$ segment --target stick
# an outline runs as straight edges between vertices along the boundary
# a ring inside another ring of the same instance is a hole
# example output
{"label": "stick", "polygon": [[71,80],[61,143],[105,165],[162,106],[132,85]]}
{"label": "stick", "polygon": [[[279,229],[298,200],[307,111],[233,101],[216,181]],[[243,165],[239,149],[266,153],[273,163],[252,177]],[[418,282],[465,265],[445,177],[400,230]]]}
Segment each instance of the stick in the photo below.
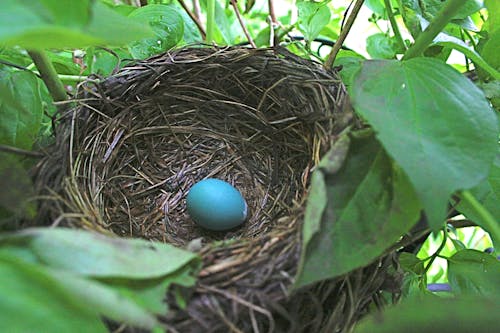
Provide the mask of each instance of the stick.
{"label": "stick", "polygon": [[235,11],[236,15],[248,41],[253,48],[256,48],[256,46],[253,40],[248,31],[241,15],[237,6],[236,0],[231,0],[231,3]]}
{"label": "stick", "polygon": [[365,0],[357,0],[348,18],[344,27],[343,27],[338,39],[332,49],[324,65],[325,69],[331,69],[336,57],[342,46],[362,6]]}
{"label": "stick", "polygon": [[202,39],[206,39],[206,33],[201,22],[197,16],[191,12],[183,0],[178,0],[180,4],[183,8],[185,11],[195,23],[202,37]]}

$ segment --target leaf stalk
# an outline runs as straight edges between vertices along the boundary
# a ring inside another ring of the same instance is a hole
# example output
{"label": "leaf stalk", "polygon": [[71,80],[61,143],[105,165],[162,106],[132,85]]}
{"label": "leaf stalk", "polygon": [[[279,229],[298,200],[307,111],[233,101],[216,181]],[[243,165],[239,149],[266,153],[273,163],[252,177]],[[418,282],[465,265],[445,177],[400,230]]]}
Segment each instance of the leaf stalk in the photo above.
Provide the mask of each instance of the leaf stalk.
{"label": "leaf stalk", "polygon": [[68,97],[65,90],[64,86],[57,73],[52,63],[45,52],[41,50],[28,50],[28,53],[32,59],[39,72],[42,79],[47,87],[49,92],[54,100],[55,101],[65,101]]}

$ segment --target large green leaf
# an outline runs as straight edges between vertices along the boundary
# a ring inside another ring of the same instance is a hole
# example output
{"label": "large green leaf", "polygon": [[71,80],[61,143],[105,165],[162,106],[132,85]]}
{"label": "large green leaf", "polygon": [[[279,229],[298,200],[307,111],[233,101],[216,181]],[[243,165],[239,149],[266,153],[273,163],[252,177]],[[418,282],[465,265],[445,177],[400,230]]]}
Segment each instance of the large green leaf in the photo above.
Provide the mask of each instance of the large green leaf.
{"label": "large green leaf", "polygon": [[331,14],[326,2],[301,1],[297,3],[299,24],[299,29],[303,33],[306,40],[312,41],[317,38],[323,28],[328,24],[330,20]]}
{"label": "large green leaf", "polygon": [[30,150],[41,125],[43,115],[42,92],[42,83],[33,73],[26,71],[15,72],[0,74],[0,144],[4,144]]}
{"label": "large green leaf", "polygon": [[487,253],[471,249],[464,249],[456,253],[448,259],[448,277],[453,293],[477,294],[478,293],[487,296],[493,296],[500,297],[500,261],[492,255]]}
{"label": "large green leaf", "polygon": [[349,138],[343,137],[323,159],[314,173],[307,205],[303,230],[303,247],[298,274],[296,278],[295,287],[299,287],[313,282],[341,275],[368,264],[378,257],[414,225],[419,216],[420,208],[414,191],[405,174],[393,164],[373,135]]}
{"label": "large green leaf", "polygon": [[356,76],[350,90],[354,109],[372,125],[384,147],[405,171],[413,184],[423,205],[431,227],[436,230],[442,226],[446,213],[446,205],[451,194],[460,189],[468,189],[475,186],[486,178],[497,149],[496,144],[498,136],[498,120],[481,90],[451,67],[435,59],[423,58],[415,58],[404,62],[384,60],[365,61]]}
{"label": "large green leaf", "polygon": [[177,7],[166,5],[149,5],[137,9],[128,16],[138,23],[151,27],[155,34],[155,36],[136,41],[129,44],[129,49],[134,58],[143,59],[153,55],[161,53],[170,49],[175,46],[183,39],[184,31],[184,24],[182,16],[179,13]]}
{"label": "large green leaf", "polygon": [[147,27],[124,17],[99,1],[80,1],[76,2],[68,0],[61,1],[49,0],[4,0],[2,4],[2,9],[0,13],[0,43],[11,45],[19,45],[26,48],[36,49],[72,47],[85,47],[91,45],[113,45],[122,44],[148,36],[152,33]]}
{"label": "large green leaf", "polygon": [[100,319],[97,311],[90,307],[60,285],[58,280],[41,267],[21,261],[16,258],[0,254],[0,332],[108,332]]}
{"label": "large green leaf", "polygon": [[17,233],[0,235],[0,246],[25,253],[29,252],[31,258],[36,258],[36,262],[42,263],[52,268],[70,271],[81,275],[99,278],[114,278],[147,279],[165,276],[176,272],[186,266],[197,266],[198,258],[194,253],[188,252],[168,244],[150,242],[138,239],[127,239],[104,236],[100,234],[71,229],[59,228],[54,229],[35,228],[23,230]]}
{"label": "large green leaf", "polygon": [[382,313],[374,313],[358,324],[354,329],[354,333],[392,333],[396,332],[415,333],[438,333],[449,332],[460,333],[483,332],[493,332],[497,331],[498,325],[498,311],[494,311],[500,306],[498,299],[476,297],[450,298],[444,298],[428,296],[422,298],[416,297],[408,300],[396,306],[388,308]]}

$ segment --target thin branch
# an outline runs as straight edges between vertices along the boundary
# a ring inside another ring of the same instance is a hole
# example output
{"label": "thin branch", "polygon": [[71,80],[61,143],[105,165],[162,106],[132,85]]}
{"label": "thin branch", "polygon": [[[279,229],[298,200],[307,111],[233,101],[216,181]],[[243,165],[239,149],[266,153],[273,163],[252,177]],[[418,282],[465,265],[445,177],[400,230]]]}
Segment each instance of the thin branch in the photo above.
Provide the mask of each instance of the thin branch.
{"label": "thin branch", "polygon": [[199,0],[192,0],[193,8],[193,13],[196,18],[201,22],[201,8]]}
{"label": "thin branch", "polygon": [[185,0],[178,0],[178,1],[185,11],[190,17],[193,20],[197,27],[200,32],[201,35],[204,40],[206,39],[206,33],[201,22],[199,18],[200,17],[196,15],[189,9],[184,1]]}
{"label": "thin branch", "polygon": [[467,0],[448,0],[443,6],[432,21],[428,26],[417,38],[412,46],[407,50],[402,59],[403,60],[407,60],[411,58],[416,57],[422,54],[433,41],[436,36],[440,33],[453,17],[464,4]]}
{"label": "thin branch", "polygon": [[24,156],[37,158],[42,157],[45,155],[39,152],[31,151],[30,151],[11,146],[5,145],[0,145],[0,152],[12,153],[15,154]]}
{"label": "thin branch", "polygon": [[275,12],[274,7],[274,0],[268,0],[269,15],[270,15],[271,20],[271,24],[276,25],[278,25],[278,23]]}
{"label": "thin branch", "polygon": [[353,8],[346,22],[346,23],[341,32],[338,39],[332,49],[324,65],[325,68],[330,69],[332,68],[334,62],[336,57],[342,46],[348,34],[351,29],[358,14],[365,0],[356,0]]}
{"label": "thin branch", "polygon": [[63,101],[68,99],[64,86],[59,78],[57,73],[52,63],[44,51],[38,50],[28,50],[28,53],[32,59],[37,68],[40,73],[41,77],[48,89],[54,101]]}
{"label": "thin branch", "polygon": [[270,27],[270,45],[273,47],[279,44],[279,39],[275,32],[276,28],[278,28],[280,24],[277,19],[275,12],[274,5],[274,0],[268,0],[269,17]]}
{"label": "thin branch", "polygon": [[253,48],[256,48],[256,46],[250,34],[249,33],[247,28],[240,13],[237,5],[236,0],[231,0],[231,3],[233,7],[240,24],[244,32],[246,37],[250,44]]}

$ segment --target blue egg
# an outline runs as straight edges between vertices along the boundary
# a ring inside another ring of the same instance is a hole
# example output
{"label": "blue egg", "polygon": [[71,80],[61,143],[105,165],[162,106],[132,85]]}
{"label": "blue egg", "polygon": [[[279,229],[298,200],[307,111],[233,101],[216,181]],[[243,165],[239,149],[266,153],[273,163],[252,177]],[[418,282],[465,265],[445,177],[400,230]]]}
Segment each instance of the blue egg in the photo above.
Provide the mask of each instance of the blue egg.
{"label": "blue egg", "polygon": [[245,220],[247,216],[247,205],[243,197],[239,191],[229,183],[218,179],[210,178],[201,181],[193,185],[188,194],[186,199],[187,211],[196,224],[209,230],[220,231],[228,230],[236,227],[242,224]]}

